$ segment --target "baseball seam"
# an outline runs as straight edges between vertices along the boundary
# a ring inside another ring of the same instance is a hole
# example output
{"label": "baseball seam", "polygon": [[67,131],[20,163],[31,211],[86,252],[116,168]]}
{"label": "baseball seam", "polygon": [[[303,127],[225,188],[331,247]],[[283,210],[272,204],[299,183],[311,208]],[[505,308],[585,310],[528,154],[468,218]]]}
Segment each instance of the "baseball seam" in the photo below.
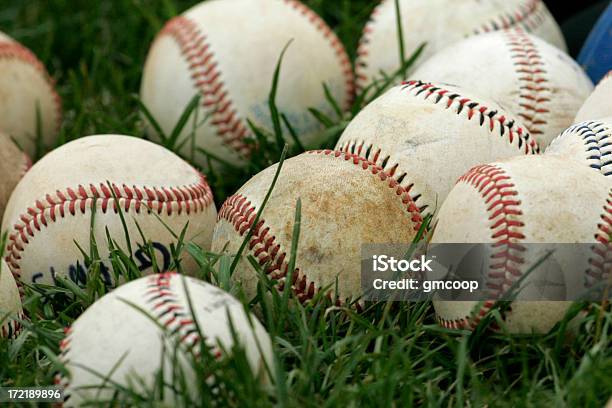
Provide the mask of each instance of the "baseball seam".
{"label": "baseball seam", "polygon": [[[146,290],[144,294],[147,303],[150,307],[151,317],[155,318],[171,337],[178,339],[179,344],[185,345],[188,352],[192,353],[197,358],[201,352],[198,348],[201,340],[196,325],[189,312],[177,299],[171,284],[172,277],[178,274],[174,272],[165,272],[149,276]],[[72,340],[73,329],[70,327],[65,330],[65,338],[59,342],[59,361],[65,366],[70,363],[69,353]],[[70,379],[59,373],[54,377],[54,383],[63,387],[65,391],[64,402],[68,401],[70,394],[68,390]],[[217,346],[213,346],[211,350],[212,355],[217,359],[222,356],[222,351]]]}
{"label": "baseball seam", "polygon": [[[73,331],[72,327],[66,327],[64,330],[65,337],[59,342],[59,350],[58,359],[61,364],[65,366],[71,362],[69,357],[70,347],[72,339],[72,335]],[[59,372],[54,376],[54,384],[61,387],[64,391],[63,399],[63,403],[67,402],[70,398],[72,394],[68,391],[70,384],[70,379],[62,374],[63,373]],[[61,402],[58,406],[64,406]]]}
{"label": "baseball seam", "polygon": [[303,16],[323,35],[325,39],[330,45],[339,61],[345,80],[345,85],[346,89],[345,96],[345,100],[343,105],[345,110],[349,110],[353,102],[355,94],[355,78],[353,72],[353,68],[349,57],[344,46],[336,34],[318,14],[304,4],[297,0],[284,0],[286,4],[292,7],[296,10]]}
{"label": "baseball seam", "polygon": [[[198,332],[197,327],[190,313],[178,300],[171,284],[172,277],[178,275],[174,272],[166,272],[150,276],[145,295],[147,303],[150,305],[153,317],[167,330],[170,335],[177,336],[179,343],[187,346],[187,350],[197,356],[201,355],[199,348],[201,338]],[[212,349],[213,355],[217,358],[221,358],[221,350],[215,346]]]}
{"label": "baseball seam", "polygon": [[65,188],[38,200],[19,216],[17,221],[8,235],[7,255],[5,259],[16,279],[19,280],[21,255],[31,238],[51,223],[57,222],[59,218],[74,216],[78,213],[84,214],[95,205],[100,204],[99,209],[104,213],[110,210],[118,213],[117,203],[125,212],[132,211],[139,213],[143,210],[160,214],[164,213],[168,215],[203,211],[213,203],[213,196],[204,176],[197,172],[199,182],[189,185],[171,187],[167,186],[162,187],[134,186],[101,183],[97,185],[91,184],[87,186],[80,185],[75,188]]}
{"label": "baseball seam", "polygon": [[546,64],[536,45],[523,30],[504,30],[506,41],[519,83],[520,93],[518,97],[518,108],[517,115],[521,117],[531,134],[535,136],[544,134],[544,127],[548,123],[546,119],[550,112],[548,106],[551,101],[551,91],[548,85],[549,81],[547,77]]}
{"label": "baseball seam", "polygon": [[367,59],[369,55],[369,47],[371,40],[371,36],[378,16],[382,11],[382,7],[387,0],[381,0],[379,4],[375,7],[370,16],[363,29],[362,34],[357,47],[355,66],[355,83],[357,92],[361,92],[367,87],[367,83],[370,79],[365,72],[369,65],[368,64]]}
{"label": "baseball seam", "polygon": [[[264,272],[275,280],[279,280],[279,289],[283,290],[290,260],[287,254],[276,241],[276,237],[271,231],[271,227],[267,225],[264,219],[259,219],[247,248],[256,259],[261,266],[266,266]],[[381,167],[363,158],[351,153],[329,150],[308,151],[307,154],[318,154],[347,161],[358,167],[379,177],[381,182],[386,182],[391,190],[400,198],[415,225],[415,232],[420,229],[423,219],[415,201],[410,194],[410,189],[403,186]],[[244,236],[252,226],[257,214],[257,208],[242,194],[237,194],[230,197],[223,205],[218,214],[218,220],[222,219],[231,224],[240,236]],[[308,280],[307,275],[298,268],[293,271],[291,287],[300,302],[312,299],[318,290],[314,282]]]}
{"label": "baseball seam", "polygon": [[207,40],[207,36],[202,33],[195,22],[185,16],[179,16],[170,20],[163,28],[158,37],[168,36],[174,39],[189,66],[190,75],[196,89],[200,91],[203,99],[201,103],[204,109],[211,112],[211,125],[215,127],[217,135],[222,140],[224,144],[241,154],[248,154],[252,147],[243,140],[248,136],[249,132],[247,127],[239,116],[223,80],[211,46]]}
{"label": "baseball seam", "polygon": [[[174,39],[180,49],[181,53],[189,65],[189,69],[194,86],[199,90],[203,98],[202,105],[204,109],[211,112],[211,123],[216,129],[217,136],[221,138],[224,144],[241,154],[245,155],[251,152],[253,145],[244,141],[250,134],[248,127],[240,116],[222,78],[222,73],[219,69],[212,46],[196,22],[184,16],[177,16],[169,21],[157,37],[169,36]],[[342,44],[336,35],[316,13],[296,0],[283,0],[286,4],[303,16],[320,32],[329,43],[338,59],[345,78],[346,94],[344,104],[346,109],[350,108],[355,90],[354,79],[351,62]]]}
{"label": "baseball seam", "polygon": [[497,129],[500,136],[507,138],[510,143],[514,142],[515,136],[518,140],[518,145],[519,149],[524,149],[524,154],[530,154],[539,153],[540,149],[536,141],[527,130],[522,127],[517,125],[515,120],[496,110],[483,105],[478,102],[463,96],[453,91],[425,82],[413,80],[402,83],[402,89],[407,90],[409,95],[416,97],[423,95],[422,99],[448,110],[452,108],[457,110],[452,112],[458,115],[465,111],[467,114],[466,119],[470,121],[477,119],[480,126],[485,127],[492,133]]}
{"label": "baseball seam", "polygon": [[612,176],[612,130],[604,122],[590,121],[580,123],[572,126],[565,130],[554,142],[559,143],[561,139],[576,135],[582,139],[588,165],[592,168],[600,172],[605,176]]}
{"label": "baseball seam", "polygon": [[32,166],[32,161],[30,157],[24,152],[23,155],[23,161],[21,166],[20,175],[22,177],[27,173]]}
{"label": "baseball seam", "polygon": [[522,275],[521,265],[525,262],[522,255],[527,249],[521,244],[525,237],[521,229],[525,226],[522,217],[521,202],[510,176],[500,167],[493,165],[480,165],[473,168],[460,178],[457,183],[464,183],[470,185],[479,192],[487,207],[489,225],[494,252],[490,256],[490,264],[487,273],[487,287],[489,294],[489,300],[484,301],[480,308],[474,311],[472,315],[457,319],[445,319],[437,315],[436,317],[440,325],[446,328],[455,329],[475,328],[486,314],[490,311],[495,303],[493,299],[497,299],[511,287]]}
{"label": "baseball seam", "polygon": [[[275,236],[270,233],[270,227],[265,225],[265,220],[260,219],[254,230],[248,245],[248,248],[261,266],[267,266],[265,272],[272,279],[281,280],[279,288],[284,288],[284,279],[288,272],[288,263],[287,254],[276,242]],[[223,219],[232,224],[241,237],[245,235],[252,226],[257,213],[256,209],[246,197],[240,194],[235,194],[228,199],[219,212],[218,218]],[[304,274],[301,274],[300,269],[296,268],[292,276],[291,286],[298,299],[302,302],[312,298],[316,292],[315,282],[309,282]]]}
{"label": "baseball seam", "polygon": [[[478,103],[455,92],[421,81],[408,81],[403,83],[403,88],[408,90],[407,94],[413,97],[421,97],[425,100],[457,115],[463,112],[467,113],[466,119],[473,122],[473,119],[478,119],[478,126],[487,128],[492,134],[498,127],[499,136],[506,137],[511,144],[518,138],[518,148],[523,149],[526,154],[539,153],[539,148],[536,141],[532,138],[527,130],[517,125],[515,121],[498,112]],[[340,151],[359,155],[381,167],[400,183],[406,185],[413,193],[413,200],[421,196],[416,190],[414,184],[410,182],[406,172],[399,168],[399,163],[391,160],[391,154],[386,153],[372,143],[366,145],[366,141],[349,139],[339,147]],[[422,214],[428,207],[426,203],[419,208]]]}
{"label": "baseball seam", "polygon": [[[514,12],[508,12],[491,19],[489,22],[482,24],[480,28],[474,28],[473,34],[495,30],[509,28],[519,25],[528,31],[532,31],[540,25],[544,19],[545,10],[540,0],[527,0],[518,6]],[[364,90],[371,79],[365,72],[369,65],[368,60],[372,33],[378,17],[382,11],[382,7],[390,0],[381,0],[372,13],[368,21],[364,27],[357,49],[357,57],[355,65],[356,88],[357,92]]]}
{"label": "baseball seam", "polygon": [[481,27],[474,29],[473,34],[487,33],[489,32],[511,28],[517,25],[530,32],[537,28],[544,20],[545,9],[541,0],[527,0],[518,5],[517,9],[511,12],[503,13],[491,19],[487,22],[481,25]]}
{"label": "baseball seam", "polygon": [[586,272],[586,282],[585,286],[589,288],[607,281],[610,275],[610,261],[612,254],[612,246],[610,240],[612,232],[612,190],[610,190],[607,200],[603,207],[600,217],[601,221],[597,226],[597,231],[594,238],[598,243],[591,247],[593,257],[589,259],[590,268]]}
{"label": "baseball seam", "polygon": [[0,42],[0,59],[15,59],[33,67],[43,78],[48,86],[48,88],[53,100],[55,111],[55,128],[56,132],[59,132],[62,120],[62,103],[61,98],[55,89],[55,80],[49,75],[44,66],[30,50],[16,42]]}
{"label": "baseball seam", "polygon": [[[8,318],[1,323],[1,332],[0,330],[1,337],[12,339],[17,337],[21,332],[23,328],[21,322],[15,319],[8,316]],[[26,319],[25,313],[17,313],[16,318],[22,320]],[[5,317],[2,315],[0,315],[0,318]]]}
{"label": "baseball seam", "polygon": [[[410,180],[408,173],[399,168],[399,163],[395,162],[391,160],[391,154],[384,152],[381,148],[376,146],[372,143],[366,145],[364,140],[348,140],[336,149],[341,152],[359,156],[369,161],[382,168],[389,176],[393,178],[409,192],[413,201],[417,202],[421,198],[421,194],[417,189],[414,182]],[[423,215],[429,207],[428,203],[424,203],[418,209]]]}

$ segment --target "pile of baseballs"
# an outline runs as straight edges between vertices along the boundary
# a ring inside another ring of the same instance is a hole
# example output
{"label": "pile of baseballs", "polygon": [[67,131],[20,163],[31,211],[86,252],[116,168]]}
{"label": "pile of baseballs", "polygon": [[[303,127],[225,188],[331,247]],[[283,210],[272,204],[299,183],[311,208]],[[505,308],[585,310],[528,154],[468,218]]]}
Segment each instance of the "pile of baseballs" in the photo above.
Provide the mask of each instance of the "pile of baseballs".
{"label": "pile of baseballs", "polygon": [[[208,154],[242,167],[254,150],[250,125],[272,129],[267,98],[280,54],[285,49],[277,94],[278,107],[308,150],[320,146],[323,127],[307,110],[313,107],[332,118],[331,96],[347,111],[357,94],[381,87],[381,71],[390,74],[399,69],[396,2],[383,0],[365,27],[354,68],[339,38],[316,13],[297,0],[211,0],[197,5],[169,21],[154,40],[143,68],[141,99],[159,125],[146,124],[149,141],[125,135],[96,135],[79,138],[47,153],[30,168],[30,162],[53,147],[61,124],[61,104],[50,77],[32,52],[0,33],[0,148],[2,232],[8,234],[0,276],[0,309],[10,314],[1,327],[3,336],[16,337],[25,319],[19,296],[32,284],[54,285],[67,278],[83,286],[90,280],[86,254],[95,248],[102,260],[101,279],[111,292],[94,303],[71,327],[61,345],[61,360],[67,370],[56,380],[67,389],[67,405],[77,405],[90,398],[112,398],[112,389],[93,390],[87,386],[104,384],[107,375],[117,384],[141,384],[143,390],[154,385],[154,374],[171,363],[182,365],[191,391],[196,392],[195,376],[186,361],[208,348],[216,358],[226,358],[237,340],[244,348],[253,374],[264,383],[271,380],[272,342],[262,325],[233,296],[194,278],[201,266],[186,253],[174,254],[178,235],[205,250],[239,257],[232,279],[248,297],[256,296],[259,267],[279,290],[291,290],[302,303],[323,295],[340,304],[361,304],[361,249],[363,244],[410,243],[423,233],[434,243],[492,243],[497,249],[488,267],[491,299],[485,302],[435,302],[436,318],[446,328],[473,329],[536,256],[523,248],[524,243],[590,243],[604,249],[584,261],[584,281],[609,279],[608,253],[612,221],[612,148],[612,79],[609,74],[596,88],[566,52],[562,33],[541,0],[483,1],[399,0],[406,58],[424,42],[428,44],[402,82],[391,84],[352,119],[333,150],[311,150],[257,173],[217,209],[205,175]],[[510,332],[546,332],[564,317],[568,302],[521,302],[519,297],[501,318]],[[144,277],[128,283],[110,264],[110,253],[119,249],[129,254]],[[196,94],[201,96],[191,123],[184,127],[174,146],[166,146],[167,138]],[[291,263],[297,202],[302,206],[299,243]],[[163,357],[161,350],[176,350],[176,355]]]}

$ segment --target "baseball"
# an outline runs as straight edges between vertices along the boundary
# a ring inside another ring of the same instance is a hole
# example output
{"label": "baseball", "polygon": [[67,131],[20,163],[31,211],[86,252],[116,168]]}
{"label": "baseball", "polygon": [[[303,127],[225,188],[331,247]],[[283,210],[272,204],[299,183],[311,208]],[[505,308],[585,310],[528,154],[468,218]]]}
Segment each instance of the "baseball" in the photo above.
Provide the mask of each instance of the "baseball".
{"label": "baseball", "polygon": [[461,86],[474,92],[487,96],[518,116],[544,149],[560,132],[573,123],[575,114],[592,90],[592,84],[579,65],[561,50],[521,30],[505,30],[503,31],[475,36],[446,48],[425,62],[412,76],[421,80],[446,82]]}
{"label": "baseball", "polygon": [[[119,247],[126,252],[130,246],[140,271],[150,272],[153,264],[149,251],[143,251],[140,229],[146,239],[152,241],[157,264],[160,269],[169,267],[171,259],[170,244],[177,241],[168,229],[179,235],[188,223],[185,242],[192,241],[205,249],[209,248],[216,215],[212,194],[204,176],[173,153],[153,143],[129,136],[113,135],[98,135],[78,139],[64,145],[48,154],[33,166],[15,188],[5,211],[2,230],[8,233],[6,260],[14,275],[27,283],[53,284],[57,275],[65,276],[82,285],[87,279],[83,256],[77,244],[88,253],[91,232],[95,238],[100,255],[103,259],[109,254],[106,229]],[[110,267],[106,265],[101,270],[106,283],[111,285]],[[129,246],[119,212],[124,214],[129,241]],[[185,259],[185,272],[192,272],[189,260]]]}
{"label": "baseball", "polygon": [[493,102],[474,95],[458,87],[414,81],[409,81],[388,91],[363,109],[348,126],[336,145],[336,149],[362,157],[385,169],[394,179],[420,197],[419,206],[424,211],[433,212],[444,200],[458,177],[474,165],[523,154],[539,153],[539,147],[519,119]]}
{"label": "baseball", "polygon": [[0,181],[0,218],[4,212],[7,203],[12,192],[19,181],[31,166],[31,161],[29,157],[17,147],[10,137],[0,131],[0,174],[2,174],[2,178]]}
{"label": "baseball", "polygon": [[[43,65],[32,52],[0,31],[0,107],[0,131],[5,133],[14,138],[30,157],[40,154],[53,144],[61,123],[61,100],[55,90],[54,82],[49,75]],[[40,135],[37,130],[40,115]],[[37,151],[37,146],[41,146],[42,150]]]}
{"label": "baseball", "polygon": [[109,382],[122,386],[136,385],[139,393],[154,387],[157,375],[163,370],[165,403],[173,403],[175,395],[171,387],[173,383],[173,373],[177,370],[184,374],[188,389],[193,393],[198,385],[190,361],[200,353],[201,342],[210,347],[215,358],[232,358],[224,352],[231,352],[236,340],[244,350],[253,374],[263,382],[269,381],[266,367],[272,369],[272,345],[268,334],[254,316],[247,314],[242,304],[227,293],[218,288],[199,280],[174,273],[153,274],[128,283],[101,298],[84,312],[67,331],[67,335],[60,345],[60,359],[70,374],[66,377],[59,375],[55,381],[64,388],[65,406],[80,406],[89,400],[110,402],[113,397],[113,389]]}
{"label": "baseball", "polygon": [[[464,1],[442,0],[399,0],[402,28],[402,35],[405,53],[404,57],[409,58],[423,42],[427,44],[412,70],[441,49],[463,39],[467,36],[506,28],[519,27],[538,36],[564,50],[566,46],[560,29],[542,0],[498,0],[484,1],[472,0]],[[395,73],[400,67],[397,16],[394,0],[383,0],[372,13],[370,20],[366,25],[358,49],[358,58],[356,62],[356,80],[359,88],[364,88],[380,76],[380,70],[389,75]]]}
{"label": "baseball", "polygon": [[[495,300],[501,296],[546,254],[541,248],[526,245],[532,243],[599,243],[609,247],[610,217],[612,213],[612,184],[609,179],[573,162],[552,156],[515,157],[514,159],[476,166],[461,177],[440,210],[431,243],[492,243],[490,256],[484,258],[489,300],[483,303],[472,301],[436,301],[434,305],[439,323],[444,327],[470,329],[475,327],[492,306]],[[571,302],[557,301],[520,301],[528,293],[521,292],[503,317],[508,331],[518,333],[547,332],[563,317]],[[556,278],[564,280],[566,294],[608,278],[609,271],[603,269],[601,245],[593,245],[591,254],[581,254],[579,259],[559,263],[564,275]],[[541,269],[536,268],[524,282],[526,286],[538,279]]]}
{"label": "baseball", "polygon": [[[202,153],[202,149],[234,164],[243,164],[251,146],[244,141],[251,134],[247,119],[259,127],[272,128],[268,105],[269,94],[277,62],[284,47],[292,40],[283,59],[277,94],[277,105],[306,146],[312,143],[323,128],[307,108],[315,108],[333,117],[333,109],[325,97],[323,84],[327,85],[331,94],[341,106],[350,106],[354,89],[351,63],[340,41],[324,21],[298,0],[214,0],[201,3],[168,22],[153,43],[145,64],[141,88],[141,98],[166,134],[171,132],[190,100],[199,92],[202,97],[198,118],[209,118],[195,130],[192,141],[185,143],[182,152],[202,166],[206,165],[206,157]],[[193,126],[188,125],[179,140],[191,137]]]}
{"label": "baseball", "polygon": [[612,116],[612,71],[610,71],[598,84],[579,110],[575,118],[575,123],[591,120],[604,118]]}
{"label": "baseball", "polygon": [[574,160],[599,172],[605,176],[612,176],[612,116],[601,120],[588,120],[571,126],[555,139],[546,150],[546,155],[555,155]]}
{"label": "baseball", "polygon": [[[246,258],[253,255],[271,279],[280,281],[280,288],[284,287],[288,269],[296,202],[301,197],[301,228],[295,269],[291,286],[300,301],[311,299],[321,287],[331,286],[334,292],[337,277],[338,293],[341,301],[360,296],[361,243],[411,243],[422,223],[420,201],[413,191],[397,182],[392,174],[373,163],[350,153],[326,150],[307,152],[285,161],[274,189],[235,272],[232,277],[242,284],[246,295],[256,294],[257,274]],[[214,232],[212,248],[217,254],[225,249],[230,254],[236,254],[252,225],[277,169],[276,164],[256,175],[222,205]]]}
{"label": "baseball", "polygon": [[17,320],[15,320],[15,316],[20,319],[24,319],[19,291],[13,276],[8,266],[4,260],[0,260],[0,336],[7,338],[12,338],[17,336],[21,330],[21,323]]}

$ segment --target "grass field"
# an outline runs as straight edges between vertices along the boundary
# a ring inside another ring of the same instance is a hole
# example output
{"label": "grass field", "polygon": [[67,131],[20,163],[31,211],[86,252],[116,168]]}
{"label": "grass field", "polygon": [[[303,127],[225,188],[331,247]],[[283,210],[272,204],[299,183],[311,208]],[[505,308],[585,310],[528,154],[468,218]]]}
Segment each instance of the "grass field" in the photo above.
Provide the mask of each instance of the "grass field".
{"label": "grass field", "polygon": [[[575,305],[564,320],[546,336],[515,335],[487,330],[487,324],[501,317],[496,310],[474,332],[450,331],[436,326],[431,303],[393,303],[370,305],[361,314],[344,307],[330,307],[323,298],[304,305],[275,295],[256,303],[263,322],[273,339],[277,358],[275,369],[276,384],[269,389],[260,388],[239,359],[220,362],[205,358],[194,363],[205,379],[211,374],[228,385],[224,392],[215,392],[203,382],[198,401],[182,400],[178,405],[225,406],[416,406],[535,406],[602,407],[612,392],[612,311],[593,304],[576,332],[568,329],[566,324],[585,305]],[[161,0],[113,0],[98,2],[79,0],[4,0],[0,6],[0,28],[33,50],[57,79],[65,113],[59,144],[85,135],[109,133],[143,136],[143,126],[137,100],[142,67],[151,40],[166,20],[191,6],[195,1]],[[65,288],[30,288],[23,305],[32,321],[16,341],[0,340],[0,386],[52,385],[54,374],[63,369],[57,358],[59,340],[63,337],[63,330],[105,290],[99,282],[91,282],[83,289],[67,284]],[[352,58],[363,25],[375,3],[363,0],[313,1],[306,2],[335,28]],[[219,283],[230,267],[215,255],[191,250],[202,262],[201,277]],[[250,175],[246,173],[227,181],[211,177],[218,205]],[[158,406],[155,393],[136,395],[129,390],[117,389],[117,398],[129,405]],[[133,262],[113,253],[113,258],[127,270],[133,270]],[[91,260],[90,274],[100,270],[94,255]],[[280,152],[275,150],[268,160],[277,160]],[[251,172],[267,163],[258,163]]]}

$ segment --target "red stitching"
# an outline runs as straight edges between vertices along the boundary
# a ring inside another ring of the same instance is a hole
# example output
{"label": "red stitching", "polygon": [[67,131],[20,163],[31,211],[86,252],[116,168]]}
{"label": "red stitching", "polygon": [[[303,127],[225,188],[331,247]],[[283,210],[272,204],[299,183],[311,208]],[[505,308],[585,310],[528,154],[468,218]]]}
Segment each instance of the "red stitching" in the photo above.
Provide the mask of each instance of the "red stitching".
{"label": "red stitching", "polygon": [[[539,153],[540,149],[537,143],[529,134],[527,130],[517,125],[513,119],[474,101],[457,93],[430,83],[419,81],[408,81],[403,83],[403,89],[407,89],[410,96],[417,97],[421,96],[425,100],[442,107],[447,110],[453,107],[455,114],[459,114],[463,111],[467,111],[467,120],[473,120],[478,119],[480,127],[485,126],[491,133],[497,125],[500,136],[508,138],[509,142],[513,144],[514,138],[518,138],[518,149],[524,149],[524,153],[529,154]],[[400,182],[406,177],[406,173],[401,171],[398,164],[390,161],[391,155],[384,152],[378,147],[373,144],[366,145],[364,141],[348,139],[338,150],[356,154],[379,165]],[[421,213],[428,208],[427,204],[420,207]],[[415,186],[410,184],[410,188]]]}
{"label": "red stitching", "polygon": [[349,110],[353,102],[356,89],[355,79],[351,62],[343,44],[334,32],[319,15],[304,4],[297,0],[284,0],[286,4],[292,7],[309,20],[330,44],[339,60],[345,79],[346,93],[344,106],[345,110]]}
{"label": "red stitching", "polygon": [[217,68],[217,62],[206,35],[199,29],[197,23],[184,16],[177,16],[169,21],[160,32],[157,38],[168,35],[175,40],[188,64],[194,85],[200,90],[203,98],[201,104],[207,111],[212,109],[211,118],[211,124],[216,127],[217,134],[225,144],[242,154],[248,154],[253,147],[243,140],[249,135],[248,129],[238,114],[235,108],[223,81],[221,73]]}
{"label": "red stitching", "polygon": [[62,120],[62,103],[61,98],[55,89],[55,80],[49,75],[44,66],[30,50],[17,42],[10,41],[8,42],[0,42],[0,59],[15,59],[21,61],[26,64],[30,65],[42,75],[48,85],[49,90],[52,96],[54,102],[56,118],[56,132],[59,132]]}
{"label": "red stitching", "polygon": [[[70,346],[72,339],[72,327],[66,327],[64,330],[65,337],[59,342],[59,351],[58,360],[65,366],[70,363],[69,354],[70,350]],[[61,372],[58,372],[54,377],[54,384],[61,387],[64,391],[64,398],[63,402],[67,402],[71,395],[68,390],[70,383],[70,378],[63,376]],[[63,406],[63,403],[58,403],[57,406]]]}
{"label": "red stitching", "polygon": [[[199,89],[203,97],[202,106],[208,110],[212,109],[211,124],[216,127],[217,134],[225,144],[242,154],[249,154],[254,146],[245,142],[245,138],[250,135],[250,131],[234,106],[226,88],[217,64],[214,53],[206,35],[201,31],[196,22],[184,16],[177,16],[169,21],[160,32],[158,38],[168,35],[175,40],[188,64],[194,85]],[[308,19],[315,27],[330,43],[339,59],[345,78],[345,84],[347,88],[345,104],[347,110],[351,106],[355,89],[351,63],[341,42],[335,34],[320,17],[306,6],[296,0],[284,0],[286,4],[290,6]]]}
{"label": "red stitching", "polygon": [[546,11],[541,0],[528,0],[522,2],[514,12],[508,12],[500,15],[481,25],[481,27],[474,30],[472,34],[477,34],[506,29],[514,27],[518,25],[522,27],[528,31],[532,31],[542,24],[544,17]]}
{"label": "red stitching", "polygon": [[[287,275],[289,259],[286,251],[282,250],[271,230],[270,226],[267,226],[264,219],[259,219],[247,248],[258,261],[261,266],[266,266],[265,271],[272,279],[279,280],[279,289],[283,290],[285,283],[284,279]],[[410,187],[403,187],[387,172],[381,167],[357,155],[346,152],[327,150],[308,151],[306,154],[319,154],[347,161],[379,177],[381,181],[386,183],[402,201],[415,224],[415,231],[419,230],[423,221],[422,215],[410,194]],[[244,195],[236,194],[227,199],[218,213],[218,220],[224,219],[231,224],[241,237],[246,234],[254,223],[257,211],[254,205]],[[308,280],[306,274],[296,268],[292,276],[291,286],[299,301],[303,302],[313,298],[318,290],[313,282]]]}
{"label": "red stitching", "polygon": [[[364,141],[348,140],[340,146],[335,148],[341,152],[356,155],[365,159],[382,168],[387,174],[405,187],[410,193],[413,200],[417,204],[422,195],[417,191],[415,191],[415,185],[406,180],[407,172],[398,172],[399,163],[394,163],[390,161],[391,155],[384,152],[378,147],[373,144],[366,145]],[[421,214],[424,214],[429,206],[428,204],[423,204],[418,207]]]}
{"label": "red stitching", "polygon": [[[286,277],[288,270],[288,260],[286,252],[281,251],[280,245],[275,242],[275,238],[270,232],[270,227],[266,226],[264,220],[260,218],[248,245],[248,248],[261,266],[267,265],[265,271],[273,279],[280,280],[279,289],[284,288],[284,283],[282,279]],[[256,217],[256,209],[246,197],[240,194],[235,194],[227,199],[219,212],[218,219],[224,219],[230,223],[241,236],[245,235],[251,227]],[[300,272],[299,268],[296,268],[292,276],[292,289],[300,301],[305,301],[312,298],[316,292],[315,283],[308,281],[305,275]]]}
{"label": "red stitching", "polygon": [[30,157],[25,153],[23,153],[23,163],[22,163],[20,176],[23,177],[29,170],[32,166],[32,161]]}
{"label": "red stitching", "polygon": [[[540,25],[544,19],[544,15],[546,11],[542,5],[541,0],[525,0],[515,11],[502,14],[492,19],[480,27],[473,30],[473,34],[502,29],[510,28],[516,25],[520,25],[528,31],[532,31]],[[362,35],[357,48],[357,57],[355,65],[356,79],[356,90],[359,92],[366,88],[368,80],[365,70],[368,66],[366,59],[369,54],[369,48],[371,41],[371,34],[374,30],[374,26],[383,6],[389,0],[381,0],[372,13],[363,30]]]}
{"label": "red stitching", "polygon": [[601,220],[597,227],[598,230],[594,237],[597,243],[591,247],[593,256],[589,261],[590,266],[586,273],[586,287],[590,288],[598,284],[608,281],[610,274],[610,266],[612,255],[612,244],[609,239],[612,233],[612,190],[610,190],[608,197],[604,205],[600,216]]}
{"label": "red stitching", "polygon": [[[178,301],[171,285],[171,279],[175,276],[179,275],[175,272],[166,272],[150,276],[146,292],[146,300],[152,308],[153,315],[168,332],[177,337],[182,344],[186,344],[188,350],[197,356],[201,353],[198,349],[201,339],[196,326],[189,311]],[[221,350],[215,346],[212,352],[217,358],[221,357]]]}
{"label": "red stitching", "polygon": [[[473,168],[459,179],[457,183],[465,183],[475,188],[480,194],[484,200],[489,214],[491,237],[494,241],[492,247],[496,249],[490,257],[491,263],[488,273],[487,285],[490,299],[496,299],[506,292],[521,275],[520,265],[525,262],[521,255],[527,249],[521,244],[525,238],[521,228],[525,225],[521,219],[522,213],[520,207],[521,203],[511,177],[500,167],[493,165],[481,165]],[[493,300],[484,301],[480,309],[471,315],[459,319],[447,320],[437,316],[437,320],[441,326],[452,329],[471,329],[475,328],[496,302]]]}
{"label": "red stitching", "polygon": [[[175,272],[165,272],[146,277],[148,281],[147,288],[145,292],[146,302],[150,305],[153,317],[173,336],[178,339],[181,344],[185,344],[188,351],[198,357],[202,351],[198,349],[201,339],[190,312],[178,301],[171,285],[171,279],[179,274]],[[70,363],[69,353],[72,340],[73,331],[70,327],[64,330],[66,335],[59,343],[60,354],[59,359],[64,366]],[[69,399],[68,387],[70,386],[70,380],[59,372],[54,379],[54,383],[63,387],[66,392],[64,396],[64,403]],[[218,359],[222,357],[222,350],[214,344],[211,349],[212,355]]]}
{"label": "red stitching", "polygon": [[[21,322],[17,320],[12,318],[9,316],[2,324],[0,328],[0,337],[12,339],[17,337],[23,330],[23,326]],[[25,320],[26,318],[25,313],[17,313],[16,318],[20,320]],[[0,315],[0,319],[5,316],[4,315]]]}
{"label": "red stitching", "polygon": [[77,212],[83,214],[97,203],[100,203],[100,210],[104,213],[110,210],[118,212],[117,201],[121,209],[126,212],[132,210],[138,213],[142,210],[155,211],[159,214],[165,213],[169,215],[185,213],[200,212],[213,203],[213,196],[204,176],[198,173],[199,182],[195,184],[176,187],[162,187],[132,186],[111,184],[110,188],[104,183],[86,186],[80,185],[75,188],[67,188],[63,190],[58,190],[53,194],[48,194],[31,205],[24,213],[19,216],[19,220],[8,234],[7,254],[5,259],[16,279],[19,280],[21,255],[31,238],[49,224],[70,215],[74,216]]}
{"label": "red stitching", "polygon": [[538,48],[530,38],[524,31],[517,29],[504,31],[506,39],[506,43],[511,55],[520,84],[519,109],[517,113],[523,120],[526,126],[533,135],[540,135],[544,133],[543,126],[547,124],[546,118],[550,112],[547,106],[551,100],[549,94],[548,81],[545,61],[540,54]]}
{"label": "red stitching", "polygon": [[365,71],[368,67],[368,64],[366,60],[369,54],[368,48],[371,42],[371,34],[374,30],[373,26],[376,22],[377,18],[381,12],[384,4],[388,0],[381,0],[379,4],[373,10],[368,21],[364,27],[357,48],[355,66],[355,82],[356,92],[362,92],[367,87],[368,77]]}
{"label": "red stitching", "polygon": [[460,114],[462,111],[467,110],[467,120],[478,119],[481,127],[486,126],[492,133],[495,129],[495,126],[498,125],[500,137],[506,137],[511,144],[517,136],[519,148],[523,148],[525,154],[530,154],[539,153],[540,149],[536,141],[527,130],[517,125],[513,119],[496,110],[490,108],[457,93],[430,83],[412,80],[403,83],[403,89],[408,90],[412,96],[424,95],[424,99],[450,110],[453,106],[456,110],[455,114]]}

